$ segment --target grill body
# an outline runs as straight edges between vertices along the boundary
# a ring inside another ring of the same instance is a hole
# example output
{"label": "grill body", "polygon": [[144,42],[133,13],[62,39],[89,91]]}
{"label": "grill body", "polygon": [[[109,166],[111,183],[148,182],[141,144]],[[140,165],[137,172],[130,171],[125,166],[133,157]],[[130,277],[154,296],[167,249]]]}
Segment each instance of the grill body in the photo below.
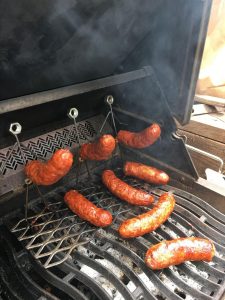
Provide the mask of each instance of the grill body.
{"label": "grill body", "polygon": [[[189,120],[210,10],[210,1],[193,0],[187,1],[178,0],[142,1],[101,1],[90,0],[87,5],[80,1],[55,2],[53,6],[48,0],[44,4],[23,0],[13,7],[3,0],[1,4],[7,13],[2,17],[3,31],[0,35],[0,59],[3,87],[0,99],[0,217],[0,263],[0,299],[69,299],[88,300],[195,299],[222,299],[225,288],[225,208],[218,195],[207,190],[203,192],[197,183],[198,175],[187,151],[183,139],[177,135],[174,117],[184,124]],[[161,194],[167,191],[174,191],[176,207],[170,218],[157,230],[142,237],[128,240],[121,239],[117,231],[119,225],[123,220],[145,212],[147,208],[134,207],[122,202],[106,190],[101,181],[101,173],[106,168],[114,170],[118,176],[132,185],[154,194],[156,201]],[[152,271],[144,264],[144,256],[148,247],[163,240],[188,236],[204,237],[212,240],[217,248],[213,262],[189,262],[160,271]],[[105,162],[79,163],[78,157],[79,143],[86,143],[94,140],[104,133],[116,135],[118,130],[140,131],[155,122],[159,123],[163,132],[159,141],[147,149],[133,150],[119,145],[111,159]],[[37,188],[25,182],[24,164],[33,159],[47,160],[56,149],[69,147],[75,156],[75,162],[70,173],[53,186]],[[115,219],[109,228],[99,229],[80,219],[67,209],[63,201],[64,193],[74,187],[99,206],[110,211]],[[170,186],[152,186],[141,181],[123,177],[122,168],[125,160],[136,161],[155,166],[166,171],[171,177]],[[22,133],[12,136],[9,131],[15,121],[22,126]],[[68,119],[68,110],[72,108],[79,111],[75,120]],[[28,203],[28,216],[24,218],[24,202]]]}
{"label": "grill body", "polygon": [[[49,206],[48,210],[44,205],[43,198],[39,196],[35,188],[29,187],[29,199],[28,224],[24,217],[24,212],[21,207],[27,195],[20,193],[9,199],[10,203],[17,202],[17,209],[3,213],[1,230],[2,234],[1,242],[4,255],[11,258],[5,274],[16,265],[18,273],[22,272],[21,278],[16,285],[19,291],[24,289],[29,291],[34,299],[38,299],[44,295],[48,299],[62,298],[77,299],[221,299],[224,291],[225,246],[223,241],[225,232],[225,218],[223,214],[201,199],[174,186],[155,187],[138,180],[124,177],[122,171],[123,159],[161,165],[165,167],[163,163],[148,154],[121,148],[114,153],[113,158],[106,162],[88,162],[91,179],[83,163],[78,180],[76,174],[77,164],[73,169],[59,184],[49,188],[39,188]],[[108,192],[101,182],[101,172],[107,168],[114,170],[120,178],[126,181],[133,186],[153,193],[156,199],[163,193],[172,190],[175,196],[176,204],[175,210],[167,222],[154,232],[143,237],[129,240],[124,240],[119,237],[117,230],[121,221],[145,212],[148,208],[135,207],[122,202]],[[152,271],[144,264],[144,255],[149,247],[163,240],[188,236],[196,236],[210,239],[215,243],[216,255],[212,263],[198,262],[188,262],[184,264],[160,271]],[[67,209],[63,201],[63,196],[70,188],[76,188],[85,196],[98,206],[109,210],[114,218],[113,226],[103,229],[99,229],[80,219]],[[57,149],[66,138],[60,134],[71,130],[67,127],[30,141],[22,143],[27,146],[38,144],[42,141],[43,149],[37,148],[42,154],[51,145]],[[98,130],[104,120],[104,116],[100,115],[79,123],[81,140],[83,132],[84,141],[94,139],[98,136]],[[12,282],[7,274],[2,279],[2,293],[9,293]],[[67,145],[78,147],[76,137],[72,129]],[[20,178],[23,171],[23,165],[19,164],[12,173],[19,172],[14,176]],[[126,117],[126,122],[132,116],[118,109],[115,113],[120,121],[122,112]],[[104,128],[104,133],[114,133],[111,124],[107,122]],[[21,299],[28,299],[31,295],[24,293]],[[176,177],[180,174],[178,170],[171,183],[175,182]],[[172,174],[176,173],[174,169],[167,170]],[[5,174],[11,172],[10,168],[6,168]],[[50,148],[48,156],[54,150]],[[30,284],[33,288],[31,290],[27,288]]]}

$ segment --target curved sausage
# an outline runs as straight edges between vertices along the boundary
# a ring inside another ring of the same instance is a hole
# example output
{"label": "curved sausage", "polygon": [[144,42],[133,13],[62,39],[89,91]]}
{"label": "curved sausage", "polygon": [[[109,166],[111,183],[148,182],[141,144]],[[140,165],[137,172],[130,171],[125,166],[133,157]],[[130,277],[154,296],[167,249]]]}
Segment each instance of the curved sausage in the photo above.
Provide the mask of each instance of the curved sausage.
{"label": "curved sausage", "polygon": [[126,162],[123,169],[126,176],[132,176],[150,183],[162,185],[167,184],[169,180],[169,176],[164,172],[155,168],[139,163],[133,162]]}
{"label": "curved sausage", "polygon": [[73,155],[69,150],[65,149],[58,149],[47,162],[43,162],[36,160],[27,163],[25,167],[25,172],[27,177],[34,183],[38,185],[50,185],[55,183],[68,173],[72,166],[73,160]]}
{"label": "curved sausage", "polygon": [[109,159],[116,146],[116,142],[113,136],[109,135],[103,135],[103,136],[99,138],[97,142],[90,143],[84,144],[81,146],[80,153],[80,158],[84,160],[94,160],[98,161],[105,160]]}
{"label": "curved sausage", "polygon": [[109,226],[112,222],[112,216],[110,212],[101,208],[99,208],[77,191],[75,190],[70,190],[65,194],[64,199],[65,203],[67,204],[71,211],[72,211],[76,214],[82,219],[87,221],[96,226],[100,227],[104,227]]}
{"label": "curved sausage", "polygon": [[153,270],[159,270],[173,265],[177,265],[182,263],[186,261],[199,261],[201,260],[210,262],[215,254],[215,248],[212,242],[206,239],[193,237],[189,237],[187,238],[180,238],[172,240],[167,241],[163,241],[160,243],[153,246],[147,251],[145,259],[146,264]]}
{"label": "curved sausage", "polygon": [[115,176],[114,172],[110,170],[105,170],[102,174],[102,180],[105,185],[112,193],[113,194],[122,200],[134,205],[141,205],[145,206],[150,205],[153,201],[154,200],[153,196],[139,189],[136,189],[126,183]]}
{"label": "curved sausage", "polygon": [[158,228],[162,224],[168,219],[174,208],[175,204],[175,199],[171,193],[166,193],[161,195],[158,202],[153,209],[145,213],[133,218],[126,220],[120,225],[119,230],[119,234],[124,238],[131,238],[138,237],[151,232]]}
{"label": "curved sausage", "polygon": [[148,127],[142,131],[137,133],[128,131],[122,130],[119,131],[117,136],[118,142],[128,147],[140,149],[145,148],[153,144],[160,137],[161,131],[159,125],[155,123]]}

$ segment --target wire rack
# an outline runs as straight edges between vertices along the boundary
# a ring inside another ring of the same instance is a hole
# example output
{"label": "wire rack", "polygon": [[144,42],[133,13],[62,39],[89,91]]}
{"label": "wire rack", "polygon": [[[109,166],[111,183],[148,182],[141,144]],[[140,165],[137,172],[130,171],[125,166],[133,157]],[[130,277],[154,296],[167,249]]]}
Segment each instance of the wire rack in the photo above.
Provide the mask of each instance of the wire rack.
{"label": "wire rack", "polygon": [[[73,250],[78,247],[89,242],[94,238],[96,233],[99,229],[82,220],[68,209],[63,202],[63,198],[64,190],[55,197],[51,197],[48,200],[48,207],[44,206],[42,202],[32,207],[32,209],[28,214],[34,214],[25,219],[21,219],[16,225],[11,228],[11,232],[15,234],[17,237],[32,254],[35,258],[40,260],[45,268],[48,268],[60,264],[69,258]],[[100,186],[96,185],[94,186],[77,188],[77,190],[96,205],[111,212],[115,220],[121,214],[128,212],[131,208],[118,201]],[[61,258],[57,257],[59,253],[63,256]]]}

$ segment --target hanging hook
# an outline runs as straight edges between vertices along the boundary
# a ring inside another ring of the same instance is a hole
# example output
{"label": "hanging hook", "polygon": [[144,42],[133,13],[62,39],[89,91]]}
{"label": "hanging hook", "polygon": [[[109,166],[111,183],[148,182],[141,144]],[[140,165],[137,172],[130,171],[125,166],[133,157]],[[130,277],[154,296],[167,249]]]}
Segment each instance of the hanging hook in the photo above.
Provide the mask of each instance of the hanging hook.
{"label": "hanging hook", "polygon": [[113,125],[114,130],[116,135],[117,135],[117,131],[114,117],[112,106],[114,102],[114,97],[112,95],[108,95],[105,99],[105,103],[108,105],[109,105],[110,110],[109,111],[105,118],[101,127],[99,131],[101,133],[105,126],[106,122],[111,114],[111,117]]}
{"label": "hanging hook", "polygon": [[[77,116],[78,118],[78,114],[79,114],[77,109],[75,108],[71,108],[68,113],[68,117],[73,120],[76,133],[76,134],[78,141],[79,147],[81,147],[81,144],[79,132],[76,120]],[[79,158],[78,163],[77,176],[76,185],[78,184],[78,180],[80,172],[80,164],[81,162]],[[87,161],[85,161],[85,165],[88,173],[88,175],[91,179],[91,174],[88,166]]]}
{"label": "hanging hook", "polygon": [[23,162],[24,166],[26,163],[26,161],[25,156],[20,143],[18,136],[21,133],[22,129],[22,125],[21,127],[20,123],[16,122],[15,123],[11,123],[10,126],[9,131],[16,139],[16,143],[20,152]]}
{"label": "hanging hook", "polygon": [[[111,115],[111,118],[115,135],[117,136],[117,129],[116,125],[115,118],[112,105],[113,105],[114,101],[114,97],[112,95],[108,95],[105,99],[105,103],[109,106],[109,111],[106,116],[101,127],[99,131],[101,133],[104,128],[107,121],[110,115]],[[121,161],[122,159],[122,163],[124,161],[121,149],[119,144],[118,143],[118,147],[120,151],[119,150]]]}

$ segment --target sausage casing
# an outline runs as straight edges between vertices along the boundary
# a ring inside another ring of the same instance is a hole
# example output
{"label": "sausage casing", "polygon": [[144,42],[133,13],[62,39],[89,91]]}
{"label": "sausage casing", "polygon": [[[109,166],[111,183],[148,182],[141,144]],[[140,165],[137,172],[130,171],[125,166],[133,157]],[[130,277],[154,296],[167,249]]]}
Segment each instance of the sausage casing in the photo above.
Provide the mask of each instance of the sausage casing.
{"label": "sausage casing", "polygon": [[70,190],[65,194],[64,199],[65,203],[67,204],[71,211],[72,211],[76,214],[82,219],[87,221],[96,226],[100,227],[104,227],[109,226],[112,222],[112,216],[110,212],[101,208],[99,208],[94,204],[77,191],[75,190]]}
{"label": "sausage casing", "polygon": [[175,204],[175,200],[172,193],[166,193],[161,195],[158,202],[153,209],[145,213],[133,218],[125,220],[126,221],[122,222],[119,228],[119,234],[124,238],[131,238],[138,237],[151,232],[158,228],[162,224],[166,221],[172,212],[174,208]]}
{"label": "sausage casing", "polygon": [[55,151],[55,152],[52,156],[47,162],[43,162],[36,160],[28,162],[26,166],[25,167],[25,172],[28,178],[34,183],[38,185],[50,185],[55,183],[68,173],[71,167],[72,167],[73,159],[73,155],[69,150],[65,149],[60,149]]}
{"label": "sausage casing", "polygon": [[137,189],[134,188],[118,178],[114,173],[113,171],[109,170],[105,170],[102,174],[102,180],[105,185],[112,193],[113,194],[122,200],[134,205],[142,205],[146,206],[151,204],[152,203],[154,199],[152,195],[147,193],[144,191]]}
{"label": "sausage casing", "polygon": [[113,136],[109,135],[104,135],[98,139],[98,141],[91,143],[84,144],[81,146],[80,153],[80,158],[84,160],[94,160],[98,161],[105,160],[109,159],[116,146],[116,142]]}
{"label": "sausage casing", "polygon": [[140,149],[145,148],[153,144],[160,137],[161,131],[160,127],[159,125],[155,123],[148,127],[142,131],[137,133],[128,131],[122,130],[119,131],[117,136],[118,142],[126,146],[133,148]]}
{"label": "sausage casing", "polygon": [[190,237],[186,238],[180,238],[172,240],[167,241],[163,241],[160,243],[155,245],[148,249],[145,259],[146,264],[152,269],[155,270],[166,268],[172,265],[177,265],[182,263],[186,261],[201,261],[199,260],[207,261],[211,261],[215,253],[215,248],[212,242],[206,239],[194,237]]}
{"label": "sausage casing", "polygon": [[155,168],[140,163],[132,162],[126,162],[123,169],[126,176],[132,176],[150,183],[163,185],[168,183],[169,179],[169,176],[164,172]]}

